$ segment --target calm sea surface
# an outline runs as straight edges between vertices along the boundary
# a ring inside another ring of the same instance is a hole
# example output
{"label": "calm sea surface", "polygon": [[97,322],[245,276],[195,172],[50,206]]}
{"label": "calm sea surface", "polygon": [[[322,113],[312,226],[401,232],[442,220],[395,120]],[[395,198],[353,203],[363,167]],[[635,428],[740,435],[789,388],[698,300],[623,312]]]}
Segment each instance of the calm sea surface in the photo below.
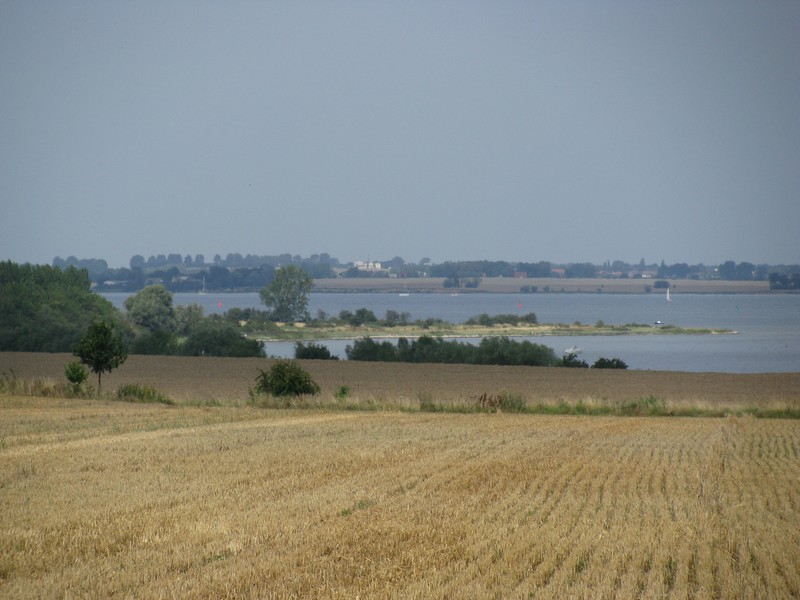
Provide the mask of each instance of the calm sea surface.
{"label": "calm sea surface", "polygon": [[[661,294],[635,294],[629,295],[593,294],[413,294],[409,295],[362,293],[311,293],[308,311],[315,317],[320,309],[333,317],[343,310],[370,309],[381,319],[388,310],[409,313],[412,320],[434,318],[459,323],[482,313],[491,315],[535,313],[540,323],[595,323],[602,319],[606,324],[653,323],[659,321],[680,327],[726,328],[737,331],[736,335],[713,335],[593,336],[572,337],[550,336],[525,338],[552,347],[559,355],[568,347],[575,345],[584,350],[580,357],[590,364],[600,357],[619,357],[633,369],[744,373],[761,372],[800,372],[800,295],[785,294],[729,295],[673,294],[671,303]],[[173,298],[175,305],[200,304],[207,313],[222,313],[231,308],[263,308],[257,293],[210,294],[205,295],[177,293]],[[293,343],[267,343],[267,353],[276,356],[293,357]],[[349,341],[324,342],[334,353],[343,358]],[[107,293],[102,295],[121,308],[128,293]]]}

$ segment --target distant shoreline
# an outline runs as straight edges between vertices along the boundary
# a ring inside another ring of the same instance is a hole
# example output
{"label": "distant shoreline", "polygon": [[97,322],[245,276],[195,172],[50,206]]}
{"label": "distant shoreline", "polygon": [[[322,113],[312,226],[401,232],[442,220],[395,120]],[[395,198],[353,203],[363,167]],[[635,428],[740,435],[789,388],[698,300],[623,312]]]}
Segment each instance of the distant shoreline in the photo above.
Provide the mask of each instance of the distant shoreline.
{"label": "distant shoreline", "polygon": [[690,280],[629,279],[569,278],[514,278],[492,277],[481,279],[478,288],[444,288],[444,278],[355,278],[315,279],[312,291],[318,293],[414,293],[464,294],[487,293],[521,293],[525,294],[562,293],[665,294],[666,288],[654,288],[655,281],[669,281],[671,295],[688,294],[741,294],[770,293],[769,281]]}
{"label": "distant shoreline", "polygon": [[738,334],[737,331],[727,329],[662,327],[639,324],[618,325],[542,324],[495,325],[491,326],[456,324],[441,322],[426,328],[415,324],[390,327],[377,325],[318,327],[308,327],[305,323],[281,325],[282,335],[272,335],[262,332],[255,332],[250,336],[264,343],[273,342],[286,342],[351,341],[366,337],[373,339],[395,340],[401,338],[416,338],[427,336],[444,339],[460,339],[492,337],[526,338],[537,337],[564,337],[654,335],[717,335]]}

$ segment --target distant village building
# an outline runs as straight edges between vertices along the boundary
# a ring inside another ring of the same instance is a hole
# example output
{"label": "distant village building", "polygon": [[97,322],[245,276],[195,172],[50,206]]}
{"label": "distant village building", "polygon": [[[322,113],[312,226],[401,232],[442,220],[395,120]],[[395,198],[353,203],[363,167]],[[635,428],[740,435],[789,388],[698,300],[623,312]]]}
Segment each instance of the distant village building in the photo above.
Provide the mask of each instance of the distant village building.
{"label": "distant village building", "polygon": [[356,269],[360,271],[365,271],[374,272],[381,271],[382,269],[381,263],[376,261],[356,261],[355,264]]}

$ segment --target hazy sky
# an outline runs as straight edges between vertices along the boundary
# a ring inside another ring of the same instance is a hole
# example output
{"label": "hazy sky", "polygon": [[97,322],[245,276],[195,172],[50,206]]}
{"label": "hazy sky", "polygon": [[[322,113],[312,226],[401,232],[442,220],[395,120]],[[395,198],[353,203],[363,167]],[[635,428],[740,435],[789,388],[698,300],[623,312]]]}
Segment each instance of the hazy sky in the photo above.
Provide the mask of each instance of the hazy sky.
{"label": "hazy sky", "polygon": [[800,263],[800,2],[795,0],[468,1],[58,1],[0,0],[0,259],[48,264],[54,257],[105,258],[112,267],[127,266],[131,255],[182,254],[330,254],[343,261],[403,257],[408,261],[484,259],[567,262],[626,261]]}

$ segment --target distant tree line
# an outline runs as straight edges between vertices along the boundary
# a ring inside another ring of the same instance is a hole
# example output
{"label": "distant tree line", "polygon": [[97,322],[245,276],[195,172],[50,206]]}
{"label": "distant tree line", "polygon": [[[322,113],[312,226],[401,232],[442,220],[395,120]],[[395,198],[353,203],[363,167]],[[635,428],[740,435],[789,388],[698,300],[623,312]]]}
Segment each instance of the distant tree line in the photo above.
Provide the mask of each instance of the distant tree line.
{"label": "distant tree line", "polygon": [[257,340],[247,338],[239,324],[226,317],[217,315],[205,316],[202,306],[195,304],[174,308],[171,293],[162,286],[148,286],[125,301],[128,319],[135,333],[130,345],[131,354],[244,357],[249,356],[263,356],[263,348]]}
{"label": "distant tree line", "polygon": [[162,254],[149,256],[146,260],[143,255],[134,255],[130,260],[129,264],[130,268],[153,269],[174,266],[189,268],[201,268],[213,266],[232,269],[243,268],[256,268],[266,265],[277,267],[293,264],[309,269],[319,269],[327,272],[326,267],[339,266],[339,261],[335,258],[326,253],[312,255],[307,258],[287,253],[278,255],[261,255],[230,253],[224,258],[217,254],[207,263],[203,254],[181,256],[175,253],[166,255]]}
{"label": "distant tree line", "polygon": [[66,259],[54,257],[52,266],[64,269],[70,266],[87,270],[96,291],[118,291],[131,292],[140,290],[148,285],[158,284],[173,292],[185,292],[259,289],[271,282],[278,267],[291,265],[298,266],[315,279],[336,277],[335,267],[340,265],[338,260],[325,253],[313,255],[307,258],[289,254],[270,256],[228,254],[224,259],[217,254],[212,261],[207,262],[202,254],[182,256],[175,253],[151,256],[146,259],[139,254],[130,258],[129,267],[119,268],[109,268],[107,262],[101,259],[81,259],[71,256]]}
{"label": "distant tree line", "polygon": [[[208,262],[202,254],[184,256],[174,253],[148,256],[134,255],[127,268],[109,268],[107,262],[101,259],[53,258],[54,267],[86,269],[95,288],[99,291],[138,291],[147,285],[158,284],[173,292],[209,291],[232,290],[257,290],[268,284],[279,267],[292,265],[301,269],[314,279],[341,277],[363,278],[410,277],[427,277],[442,278],[444,288],[479,288],[483,278],[500,277],[542,278],[549,277],[582,278],[629,278],[749,280],[770,281],[772,289],[793,289],[791,279],[793,273],[800,273],[800,265],[770,265],[728,261],[713,266],[683,263],[667,264],[646,264],[643,258],[637,264],[615,261],[597,265],[588,262],[557,265],[547,261],[521,262],[477,260],[473,261],[452,261],[436,264],[425,258],[415,265],[397,256],[381,262],[381,270],[364,270],[340,261],[326,253],[312,255],[306,258],[293,254],[261,255],[231,253],[223,257],[217,254]],[[531,285],[526,291],[536,291]]]}
{"label": "distant tree line", "polygon": [[[50,266],[20,265],[7,261],[0,263],[0,351],[73,352],[98,375],[98,388],[102,372],[117,367],[130,354],[245,357],[265,355],[261,343],[247,336],[247,332],[278,330],[276,320],[309,320],[307,305],[312,279],[299,267],[291,265],[277,270],[273,280],[260,293],[267,310],[233,309],[222,315],[205,315],[201,305],[174,306],[172,293],[160,285],[151,285],[128,297],[124,303],[125,314],[92,291],[87,270],[69,266],[65,269]],[[396,345],[364,338],[347,347],[347,357],[352,360],[385,360],[389,361],[544,366],[566,365],[549,347],[527,341],[513,341],[506,337],[486,337],[477,345],[424,336],[416,340],[400,339]],[[534,313],[523,316],[482,314],[469,321],[489,325],[503,323],[538,322]],[[379,322],[372,311],[362,308],[355,311],[342,311],[337,319],[352,325]],[[309,358],[331,358],[330,353],[320,346],[298,344],[297,353]],[[383,323],[387,326],[409,323],[410,315],[388,310]],[[620,361],[605,366],[612,368],[625,368]],[[433,324],[429,321],[416,323],[423,327]],[[578,363],[567,366],[584,366]]]}
{"label": "distant tree line", "polygon": [[[65,269],[44,265],[20,265],[8,261],[0,263],[0,351],[73,352],[93,324],[103,323],[114,329],[114,336],[119,336],[126,350],[133,354],[169,354],[235,356],[263,356],[263,349],[258,341],[247,338],[240,323],[241,314],[234,311],[229,315],[204,315],[202,306],[196,305],[173,307],[171,292],[159,285],[147,286],[126,300],[124,313],[93,290],[87,269],[68,265]],[[265,329],[276,325],[271,320]]]}
{"label": "distant tree line", "polygon": [[771,273],[769,278],[770,282],[770,290],[800,290],[800,272],[794,272],[790,274]]}
{"label": "distant tree line", "polygon": [[[429,336],[423,336],[415,340],[400,337],[395,344],[389,341],[376,341],[368,337],[357,339],[352,346],[348,345],[345,351],[348,360],[379,362],[434,363],[489,365],[570,367],[575,368],[589,368],[588,364],[571,353],[559,358],[552,348],[525,340],[517,341],[504,336],[483,338],[479,344],[475,344]],[[298,344],[296,348],[296,358],[332,358],[326,349],[317,347],[308,348]],[[627,363],[618,358],[604,358],[600,357],[591,367],[597,369],[628,369]]]}
{"label": "distant tree line", "polygon": [[71,351],[74,345],[78,343],[94,320],[106,320],[123,326],[124,319],[110,302],[91,291],[91,283],[87,271],[70,266],[65,269],[44,265],[17,264],[10,261],[0,262],[0,351],[28,351],[61,352]]}
{"label": "distant tree line", "polygon": [[356,340],[352,346],[348,345],[346,349],[347,360],[394,362],[499,365],[555,366],[560,364],[561,360],[550,347],[526,341],[515,341],[505,337],[484,337],[478,345],[457,341],[449,341],[438,337],[422,336],[416,340],[399,337],[396,344],[389,341],[379,342],[367,337]]}
{"label": "distant tree line", "polygon": [[487,313],[483,313],[475,317],[470,317],[464,324],[471,325],[491,326],[498,325],[517,325],[521,323],[532,325],[539,324],[535,313],[528,313],[524,315],[502,314],[491,316]]}

